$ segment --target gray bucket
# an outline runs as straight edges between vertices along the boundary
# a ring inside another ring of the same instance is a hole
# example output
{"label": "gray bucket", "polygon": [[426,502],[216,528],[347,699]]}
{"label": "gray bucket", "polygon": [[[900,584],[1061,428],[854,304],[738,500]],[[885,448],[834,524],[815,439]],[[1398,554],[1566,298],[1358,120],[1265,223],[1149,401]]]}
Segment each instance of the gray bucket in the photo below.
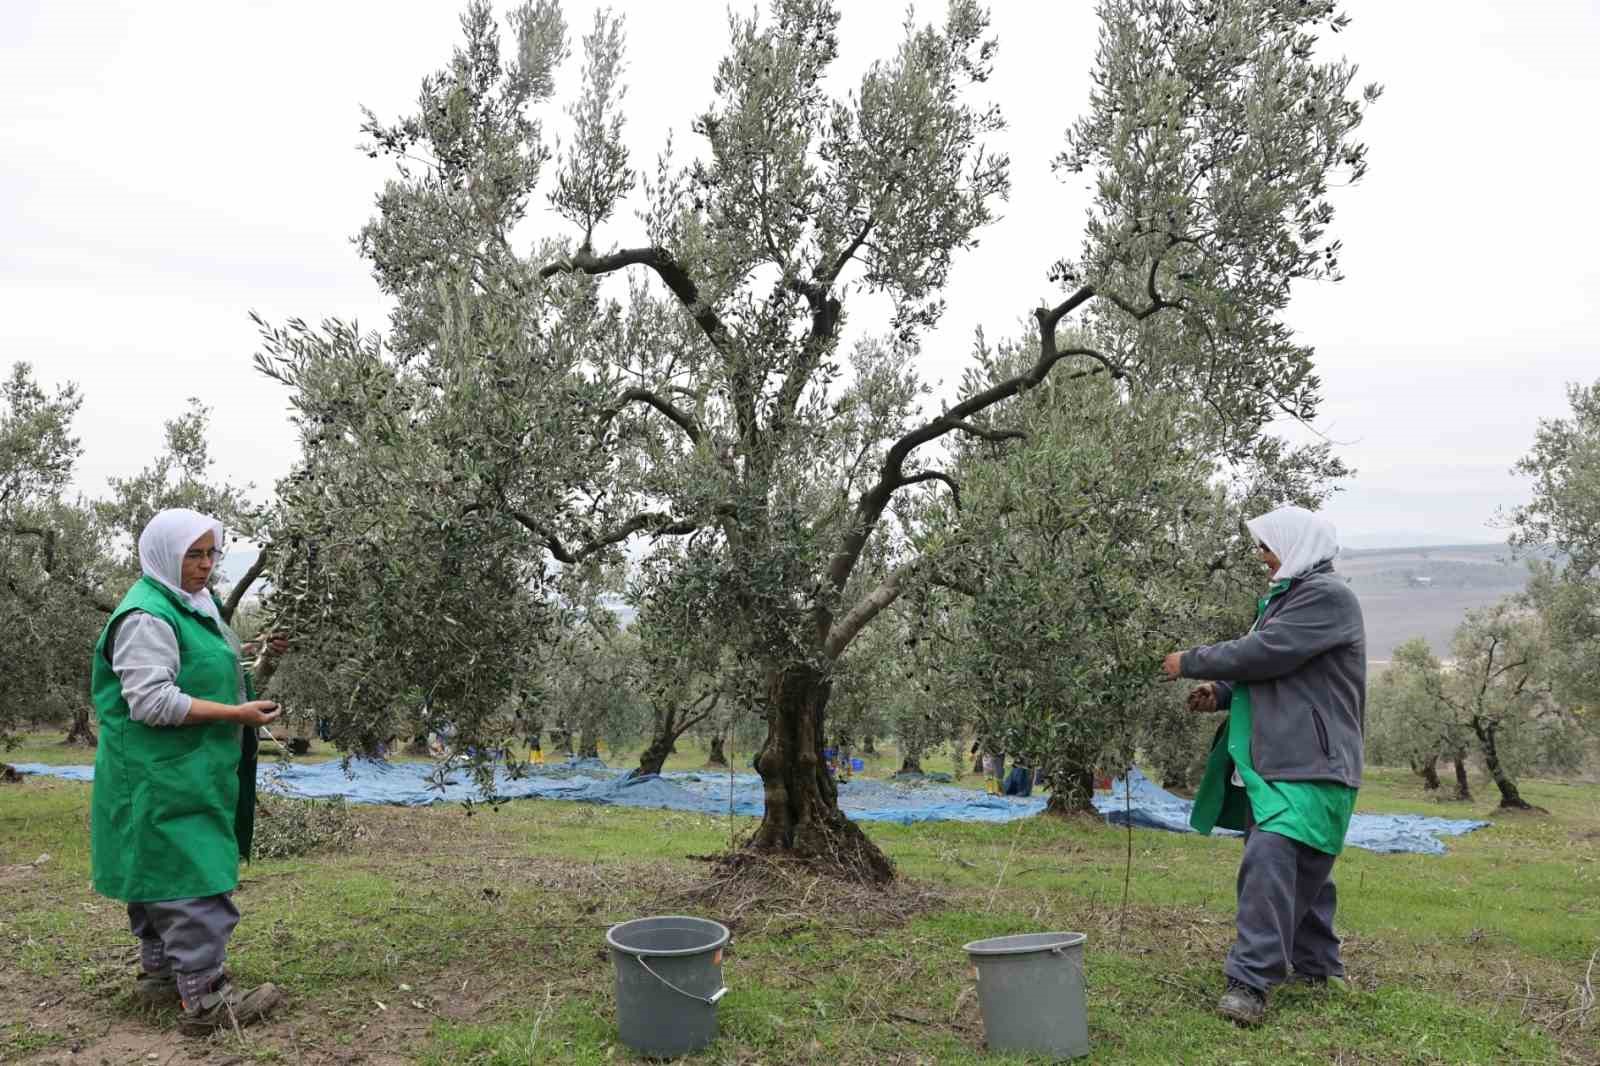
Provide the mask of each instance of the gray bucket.
{"label": "gray bucket", "polygon": [[974,941],[963,946],[974,965],[987,1046],[990,1050],[1044,1053],[1063,1060],[1089,1054],[1083,963],[1084,933],[1057,932],[1007,936]]}
{"label": "gray bucket", "polygon": [[616,971],[616,996],[621,1042],[642,1055],[665,1058],[686,1054],[704,1048],[717,1037],[717,1003],[727,991],[722,982],[722,951],[730,938],[730,931],[718,922],[687,916],[646,917],[615,925],[607,931],[606,938]]}

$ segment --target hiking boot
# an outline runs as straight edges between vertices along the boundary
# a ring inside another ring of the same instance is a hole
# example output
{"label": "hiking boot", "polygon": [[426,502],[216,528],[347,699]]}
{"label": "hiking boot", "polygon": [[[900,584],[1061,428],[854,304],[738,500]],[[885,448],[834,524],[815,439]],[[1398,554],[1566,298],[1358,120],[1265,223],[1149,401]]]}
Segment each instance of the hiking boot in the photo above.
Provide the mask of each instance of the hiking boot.
{"label": "hiking boot", "polygon": [[263,984],[246,992],[239,989],[223,976],[212,990],[193,1003],[185,1003],[179,1026],[184,1033],[191,1035],[202,1035],[219,1028],[242,1027],[264,1019],[282,1001],[282,993],[271,983]]}
{"label": "hiking boot", "polygon": [[1266,993],[1229,976],[1225,993],[1218,1003],[1217,1009],[1218,1013],[1240,1025],[1249,1026],[1259,1025],[1264,1018],[1266,1007]]}
{"label": "hiking boot", "polygon": [[135,993],[140,1002],[149,1007],[181,1007],[181,1001],[174,972],[170,966],[159,971],[142,971],[136,976]]}

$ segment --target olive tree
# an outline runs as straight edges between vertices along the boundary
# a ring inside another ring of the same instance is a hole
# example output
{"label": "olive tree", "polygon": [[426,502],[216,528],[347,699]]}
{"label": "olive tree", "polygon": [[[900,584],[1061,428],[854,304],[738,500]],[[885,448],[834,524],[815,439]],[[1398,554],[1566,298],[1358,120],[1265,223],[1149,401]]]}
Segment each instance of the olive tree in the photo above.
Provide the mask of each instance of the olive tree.
{"label": "olive tree", "polygon": [[[1345,470],[1324,445],[1285,453],[1277,440],[1260,439],[1253,461],[1225,471],[1213,456],[1237,444],[1204,408],[1168,393],[1101,378],[1066,389],[1047,384],[1016,402],[1012,416],[1027,438],[1004,446],[976,442],[960,457],[961,510],[949,513],[949,534],[963,546],[948,553],[942,579],[968,599],[954,614],[962,636],[951,642],[943,664],[959,676],[980,735],[1024,764],[1041,769],[1051,790],[1051,811],[1090,810],[1096,770],[1126,767],[1151,739],[1172,730],[1163,719],[1187,714],[1159,678],[1159,659],[1167,651],[1236,636],[1247,624],[1250,604],[1265,580],[1241,521],[1252,513],[1289,500],[1314,506]],[[1009,359],[1002,354],[989,363],[989,376],[1007,376]],[[1203,755],[1203,741],[1188,756]]]}
{"label": "olive tree", "polygon": [[545,722],[550,728],[554,750],[584,758],[599,757],[598,743],[603,740],[612,748],[631,746],[647,735],[651,724],[649,673],[638,632],[622,628],[616,615],[602,609],[588,612],[540,656],[544,670],[542,689]]}
{"label": "olive tree", "polygon": [[[829,862],[869,879],[891,877],[890,863],[842,813],[821,756],[833,668],[883,608],[924,577],[931,561],[897,516],[951,476],[938,465],[947,438],[1010,436],[991,419],[995,406],[1050,379],[1065,389],[1097,379],[1134,380],[1204,402],[1219,420],[1246,425],[1315,414],[1320,383],[1281,315],[1294,283],[1338,275],[1329,183],[1362,177],[1365,149],[1351,137],[1376,89],[1352,96],[1353,66],[1316,58],[1319,35],[1345,24],[1334,3],[1105,1],[1087,115],[1069,128],[1057,167],[1066,180],[1089,180],[1095,196],[1079,248],[1039,248],[1058,293],[1034,312],[1025,366],[947,406],[929,402],[920,369],[955,258],[975,243],[1010,186],[1002,114],[980,98],[997,51],[975,0],[952,0],[940,25],[907,24],[902,39],[846,93],[830,91],[841,13],[829,0],[773,0],[767,15],[730,15],[728,54],[712,74],[712,102],[692,119],[697,149],[682,163],[668,143],[653,168],[638,168],[625,145],[622,23],[602,12],[584,39],[583,85],[565,110],[572,129],[558,149],[543,124],[568,38],[554,0],[513,8],[509,50],[486,4],[470,5],[450,64],[424,80],[416,111],[391,123],[368,116],[369,150],[396,163],[359,245],[395,307],[386,339],[341,322],[266,327],[261,369],[290,387],[308,449],[359,440],[362,490],[318,504],[341,525],[356,522],[367,492],[399,494],[442,529],[475,515],[508,554],[552,558],[575,570],[614,559],[622,543],[698,535],[715,547],[717,607],[735,619],[744,657],[765,671],[764,817],[749,846]],[[1095,319],[1106,347],[1062,339],[1064,324]],[[859,304],[863,317],[845,343],[846,312]],[[1018,264],[1019,291],[1038,276]]]}
{"label": "olive tree", "polygon": [[1454,667],[1442,678],[1437,697],[1464,723],[1476,740],[1484,766],[1499,791],[1501,808],[1527,809],[1514,780],[1521,772],[1540,766],[1570,770],[1581,756],[1581,738],[1587,719],[1556,699],[1552,684],[1549,632],[1540,618],[1517,598],[1470,612],[1451,642]]}
{"label": "olive tree", "polygon": [[1550,639],[1550,667],[1559,700],[1600,730],[1600,383],[1568,386],[1569,416],[1541,421],[1531,451],[1516,465],[1516,471],[1533,479],[1533,497],[1529,504],[1513,511],[1513,545],[1523,551],[1550,550],[1563,561],[1534,560],[1528,595],[1545,622]]}
{"label": "olive tree", "polygon": [[67,693],[84,687],[87,653],[110,605],[102,585],[106,548],[92,528],[92,516],[64,497],[81,446],[70,430],[81,399],[72,385],[48,393],[35,381],[30,365],[18,362],[0,385],[0,622],[8,636],[9,648],[0,663],[0,742],[12,743],[25,723],[61,704]]}
{"label": "olive tree", "polygon": [[[26,721],[41,719],[83,718],[90,651],[113,603],[115,569],[109,539],[89,505],[66,494],[81,449],[71,427],[82,400],[75,386],[60,386],[52,394],[36,383],[30,364],[18,362],[0,384],[0,625],[8,636],[8,650],[0,660],[0,743],[12,743]],[[94,742],[86,727],[68,734],[75,741]]]}
{"label": "olive tree", "polygon": [[681,736],[703,725],[716,726],[725,720],[719,713],[736,688],[737,665],[732,648],[735,642],[715,604],[715,590],[705,585],[704,545],[692,539],[685,546],[670,545],[652,555],[630,586],[630,599],[639,611],[633,628],[638,634],[643,690],[650,709],[649,740],[642,752],[637,769],[640,774],[658,774]]}
{"label": "olive tree", "polygon": [[1456,800],[1470,801],[1472,797],[1465,759],[1476,742],[1469,725],[1451,704],[1442,700],[1444,667],[1423,638],[1417,636],[1396,647],[1391,664],[1374,678],[1369,688],[1365,741],[1369,760],[1378,765],[1404,764],[1423,779],[1425,792],[1441,789],[1437,768],[1440,759],[1450,760],[1454,769]]}
{"label": "olive tree", "polygon": [[1414,726],[1425,748],[1442,742],[1454,757],[1463,743],[1472,743],[1499,792],[1501,809],[1530,809],[1517,787],[1517,778],[1536,768],[1572,769],[1581,761],[1586,734],[1592,736],[1592,724],[1586,715],[1555,700],[1550,669],[1551,649],[1548,631],[1541,618],[1518,596],[1486,608],[1470,611],[1452,639],[1452,662],[1441,664],[1418,654],[1390,666],[1418,688]]}

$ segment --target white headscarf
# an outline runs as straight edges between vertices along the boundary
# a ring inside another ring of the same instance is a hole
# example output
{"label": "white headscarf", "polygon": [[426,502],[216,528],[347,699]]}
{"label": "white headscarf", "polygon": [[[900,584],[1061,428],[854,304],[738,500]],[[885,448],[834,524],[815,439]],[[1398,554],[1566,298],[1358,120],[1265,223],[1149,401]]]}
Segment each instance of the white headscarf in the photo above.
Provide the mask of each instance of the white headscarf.
{"label": "white headscarf", "polygon": [[1247,527],[1258,543],[1264,544],[1280,559],[1280,566],[1273,580],[1278,581],[1303,577],[1321,563],[1332,560],[1340,553],[1335,525],[1320,515],[1297,506],[1284,506],[1246,522]]}
{"label": "white headscarf", "polygon": [[204,613],[221,621],[209,588],[188,594],[181,587],[181,574],[184,554],[208,529],[213,535],[215,549],[223,548],[224,528],[218,519],[184,508],[174,508],[158,512],[145,527],[138,541],[139,559],[144,575],[158,582]]}

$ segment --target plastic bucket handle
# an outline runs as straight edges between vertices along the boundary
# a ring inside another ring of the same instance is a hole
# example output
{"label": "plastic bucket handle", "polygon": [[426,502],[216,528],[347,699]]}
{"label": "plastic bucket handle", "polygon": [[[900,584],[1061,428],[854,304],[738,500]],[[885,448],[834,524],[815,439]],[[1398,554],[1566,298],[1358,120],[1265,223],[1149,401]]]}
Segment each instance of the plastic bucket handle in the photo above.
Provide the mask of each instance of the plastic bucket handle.
{"label": "plastic bucket handle", "polygon": [[725,985],[721,987],[709,997],[700,996],[682,989],[666,979],[649,966],[646,955],[633,955],[635,959],[646,972],[667,988],[681,996],[702,1003],[713,1006],[730,991]]}

